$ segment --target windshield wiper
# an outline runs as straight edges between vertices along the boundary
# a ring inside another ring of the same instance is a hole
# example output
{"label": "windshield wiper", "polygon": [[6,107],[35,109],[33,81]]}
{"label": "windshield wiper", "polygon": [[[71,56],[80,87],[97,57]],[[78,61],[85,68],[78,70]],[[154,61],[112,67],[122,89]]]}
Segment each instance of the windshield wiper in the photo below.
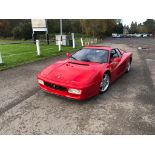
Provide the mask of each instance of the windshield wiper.
{"label": "windshield wiper", "polygon": [[91,62],[91,61],[87,59],[83,59],[80,61]]}
{"label": "windshield wiper", "polygon": [[74,58],[72,59],[77,60],[75,57],[71,56],[71,58]]}

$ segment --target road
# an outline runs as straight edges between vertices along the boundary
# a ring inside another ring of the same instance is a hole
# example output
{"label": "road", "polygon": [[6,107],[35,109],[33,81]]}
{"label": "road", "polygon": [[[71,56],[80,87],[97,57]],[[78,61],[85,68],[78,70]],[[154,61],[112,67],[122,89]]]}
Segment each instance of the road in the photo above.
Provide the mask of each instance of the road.
{"label": "road", "polygon": [[[46,66],[60,59],[63,59],[63,56],[59,57],[51,58],[10,69],[0,72],[0,134],[68,134],[134,134],[155,134],[155,59],[155,41],[152,39],[131,39],[127,38],[125,39],[120,38],[116,39],[108,39],[104,40],[103,44],[127,50],[133,52],[133,59],[132,68],[130,72],[124,75],[112,85],[106,93],[82,102],[60,97],[46,93],[39,89],[36,82],[35,75]],[[146,47],[149,49],[143,50],[138,50],[138,47]]]}

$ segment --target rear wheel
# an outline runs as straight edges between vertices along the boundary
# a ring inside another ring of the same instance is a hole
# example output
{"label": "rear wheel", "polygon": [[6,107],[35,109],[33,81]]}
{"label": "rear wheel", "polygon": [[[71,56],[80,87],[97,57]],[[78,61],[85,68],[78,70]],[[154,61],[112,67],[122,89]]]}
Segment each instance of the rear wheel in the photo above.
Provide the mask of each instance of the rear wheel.
{"label": "rear wheel", "polygon": [[110,83],[110,77],[108,73],[106,73],[103,77],[100,84],[100,92],[101,94],[107,91],[109,87]]}
{"label": "rear wheel", "polygon": [[128,63],[126,71],[128,73],[130,71],[131,67],[131,61],[128,61]]}

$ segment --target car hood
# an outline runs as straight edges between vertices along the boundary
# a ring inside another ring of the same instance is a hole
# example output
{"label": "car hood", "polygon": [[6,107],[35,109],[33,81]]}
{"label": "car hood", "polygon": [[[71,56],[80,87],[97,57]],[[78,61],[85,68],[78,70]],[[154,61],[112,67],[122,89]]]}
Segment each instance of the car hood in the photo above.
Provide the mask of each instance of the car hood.
{"label": "car hood", "polygon": [[50,80],[58,82],[67,84],[71,84],[78,85],[79,83],[82,84],[86,84],[90,83],[99,72],[101,67],[98,67],[102,65],[97,63],[92,63],[72,61],[64,61],[52,65],[46,68],[42,71],[40,75]]}

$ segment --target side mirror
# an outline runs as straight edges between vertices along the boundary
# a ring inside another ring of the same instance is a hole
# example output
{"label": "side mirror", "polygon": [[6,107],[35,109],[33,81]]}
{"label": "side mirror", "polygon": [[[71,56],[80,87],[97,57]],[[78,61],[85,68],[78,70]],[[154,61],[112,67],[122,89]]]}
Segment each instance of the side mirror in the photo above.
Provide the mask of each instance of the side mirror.
{"label": "side mirror", "polygon": [[70,53],[66,53],[66,57],[69,59],[71,56],[71,54]]}
{"label": "side mirror", "polygon": [[118,64],[121,60],[121,58],[117,57],[116,56],[113,60],[114,62],[118,62]]}

